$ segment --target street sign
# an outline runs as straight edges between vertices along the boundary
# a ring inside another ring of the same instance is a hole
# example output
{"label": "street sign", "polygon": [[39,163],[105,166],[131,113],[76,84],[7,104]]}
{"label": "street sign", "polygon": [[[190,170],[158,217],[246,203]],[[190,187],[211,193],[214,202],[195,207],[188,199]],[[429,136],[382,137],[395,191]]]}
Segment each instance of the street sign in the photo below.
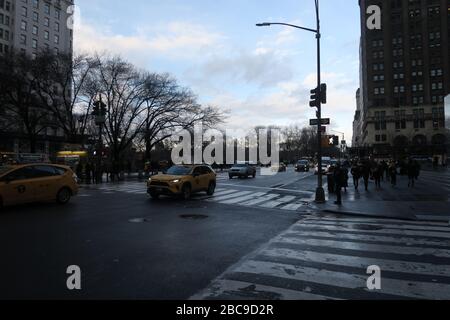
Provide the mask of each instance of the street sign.
{"label": "street sign", "polygon": [[[331,124],[331,120],[328,118],[326,119],[321,119],[321,125],[329,125]],[[310,125],[313,126],[318,126],[319,124],[318,119],[311,119],[310,121]]]}

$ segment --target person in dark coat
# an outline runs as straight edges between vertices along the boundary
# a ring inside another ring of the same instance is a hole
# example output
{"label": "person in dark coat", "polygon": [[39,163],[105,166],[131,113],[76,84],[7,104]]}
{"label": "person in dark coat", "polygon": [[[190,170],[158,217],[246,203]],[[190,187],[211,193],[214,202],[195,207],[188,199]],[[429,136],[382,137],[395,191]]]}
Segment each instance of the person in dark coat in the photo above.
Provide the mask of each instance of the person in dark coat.
{"label": "person in dark coat", "polygon": [[397,167],[395,163],[396,162],[391,162],[389,169],[390,180],[393,187],[395,187],[397,183]]}
{"label": "person in dark coat", "polygon": [[92,180],[92,173],[93,169],[90,163],[88,162],[85,167],[86,176],[86,180],[87,184],[91,184]]}
{"label": "person in dark coat", "polygon": [[365,190],[368,191],[369,185],[369,183],[371,171],[370,163],[367,161],[366,161],[362,164],[361,173],[362,171],[362,176],[364,180]]}
{"label": "person in dark coat", "polygon": [[408,181],[408,187],[410,187],[414,188],[415,186],[415,182],[417,174],[416,171],[416,166],[413,160],[410,160],[408,163],[407,167]]}
{"label": "person in dark coat", "polygon": [[355,187],[355,190],[358,190],[359,186],[359,182],[361,178],[361,170],[359,165],[355,163],[352,167],[351,169],[351,173],[353,177],[353,183]]}
{"label": "person in dark coat", "polygon": [[336,202],[334,203],[337,205],[342,205],[342,188],[344,187],[346,178],[345,176],[345,172],[342,167],[340,163],[338,163],[335,168],[333,174],[333,176],[335,184],[335,191],[337,198]]}
{"label": "person in dark coat", "polygon": [[382,172],[381,165],[376,163],[372,169],[372,176],[375,182],[376,187],[377,189],[381,189],[381,180]]}

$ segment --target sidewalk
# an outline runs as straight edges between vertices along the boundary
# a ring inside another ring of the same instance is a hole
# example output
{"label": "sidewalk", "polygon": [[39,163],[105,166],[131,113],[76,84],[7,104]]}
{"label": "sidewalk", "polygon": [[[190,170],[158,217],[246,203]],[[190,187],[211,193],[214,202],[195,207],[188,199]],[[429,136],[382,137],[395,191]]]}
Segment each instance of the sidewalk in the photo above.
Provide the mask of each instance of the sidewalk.
{"label": "sidewalk", "polygon": [[[326,213],[333,213],[349,215],[353,215],[411,220],[421,220],[450,222],[450,206],[448,185],[435,181],[429,177],[421,177],[414,188],[408,188],[408,181],[407,177],[399,176],[397,185],[394,189],[386,180],[382,185],[382,190],[376,190],[373,182],[371,180],[368,193],[364,189],[364,183],[360,184],[359,192],[355,190],[352,182],[349,182],[349,187],[342,197],[343,202],[342,206],[335,205],[336,196],[327,194],[327,204],[312,204],[316,209]],[[436,175],[440,175],[439,171]]]}

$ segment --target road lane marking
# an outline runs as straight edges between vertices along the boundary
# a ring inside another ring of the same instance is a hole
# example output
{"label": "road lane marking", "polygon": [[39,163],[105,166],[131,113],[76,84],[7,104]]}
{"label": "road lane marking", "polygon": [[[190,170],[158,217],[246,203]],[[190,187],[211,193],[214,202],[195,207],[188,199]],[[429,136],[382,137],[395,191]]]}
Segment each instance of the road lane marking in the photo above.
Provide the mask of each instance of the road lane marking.
{"label": "road lane marking", "polygon": [[407,247],[413,245],[424,245],[433,247],[438,246],[442,247],[446,246],[450,247],[450,241],[441,241],[421,240],[420,238],[404,237],[392,237],[380,235],[358,234],[354,234],[342,232],[337,233],[335,232],[313,231],[303,231],[298,230],[294,231],[290,231],[284,236],[293,238],[298,237],[313,237],[328,238],[336,240],[347,240],[364,241],[381,242],[385,242],[390,244],[394,243],[396,244],[403,243]]}
{"label": "road lane marking", "polygon": [[241,204],[241,205],[246,206],[254,206],[271,200],[280,196],[281,195],[275,194],[269,194],[266,196],[264,196],[257,199],[242,203]]}
{"label": "road lane marking", "polygon": [[274,208],[286,203],[290,202],[296,199],[296,197],[294,196],[286,196],[284,197],[274,201],[271,201],[262,205],[261,206],[261,207],[268,208]]}
{"label": "road lane marking", "polygon": [[221,298],[239,300],[244,298],[247,299],[258,300],[269,295],[275,297],[280,300],[294,301],[303,300],[336,300],[336,299],[328,297],[322,295],[318,295],[302,291],[298,291],[250,283],[232,280],[219,280],[214,282],[213,289],[209,289],[194,296],[188,300],[201,300],[207,298]]}
{"label": "road lane marking", "polygon": [[293,203],[295,204],[289,204],[281,208],[283,210],[293,211],[297,211],[300,207],[304,206],[304,204],[299,204]]}
{"label": "road lane marking", "polygon": [[434,265],[429,263],[413,262],[398,260],[381,259],[356,256],[349,256],[330,253],[326,253],[304,250],[296,250],[280,248],[274,248],[272,249],[267,249],[259,255],[263,256],[279,258],[293,259],[301,261],[317,263],[340,266],[347,266],[359,268],[365,270],[370,265],[377,265],[384,271],[389,271],[410,274],[417,274],[431,276],[439,276],[450,277],[450,265]]}
{"label": "road lane marking", "polygon": [[246,201],[259,197],[266,195],[266,193],[260,192],[258,193],[253,193],[249,195],[232,199],[231,200],[219,201],[222,204],[236,204],[241,202]]}
{"label": "road lane marking", "polygon": [[[450,250],[435,248],[409,247],[394,245],[366,244],[368,243],[358,242],[347,242],[340,240],[339,241],[315,239],[296,238],[288,237],[284,237],[276,240],[277,243],[284,243],[304,245],[312,247],[328,247],[346,250],[351,250],[372,252],[379,253],[391,253],[399,255],[415,255],[419,256],[426,255],[432,255],[436,257],[450,258]],[[450,275],[450,269],[449,271],[449,277]]]}
{"label": "road lane marking", "polygon": [[247,195],[252,193],[252,191],[237,191],[237,192],[223,196],[216,197],[206,200],[212,202],[218,202],[229,199],[238,197]]}
{"label": "road lane marking", "polygon": [[436,222],[409,221],[398,220],[390,219],[380,219],[376,218],[376,220],[372,219],[373,220],[366,218],[358,218],[354,217],[348,218],[333,218],[323,217],[320,217],[316,218],[308,218],[308,221],[326,221],[339,222],[343,221],[344,222],[374,222],[381,223],[410,225],[431,226],[441,226],[443,227],[448,226],[447,224]]}
{"label": "road lane marking", "polygon": [[[382,230],[364,230],[365,233],[370,234],[379,234],[400,235],[417,236],[439,238],[443,238],[450,239],[450,233],[437,232],[419,231],[397,230],[384,229]],[[362,231],[350,227],[340,226],[330,226],[318,224],[309,224],[305,225],[300,225],[296,228],[302,228],[306,227],[325,230],[330,231],[342,232],[347,231],[356,231],[360,232]]]}
{"label": "road lane marking", "polygon": [[[233,271],[235,272],[269,276],[289,280],[295,280],[344,288],[361,290],[371,292],[366,288],[367,282],[367,276],[358,274],[339,272],[322,269],[299,266],[295,266],[287,264],[257,261],[249,260]],[[394,279],[384,277],[383,280],[382,290],[376,292],[400,296],[421,299],[450,299],[450,285],[445,284],[422,282],[410,281]]]}

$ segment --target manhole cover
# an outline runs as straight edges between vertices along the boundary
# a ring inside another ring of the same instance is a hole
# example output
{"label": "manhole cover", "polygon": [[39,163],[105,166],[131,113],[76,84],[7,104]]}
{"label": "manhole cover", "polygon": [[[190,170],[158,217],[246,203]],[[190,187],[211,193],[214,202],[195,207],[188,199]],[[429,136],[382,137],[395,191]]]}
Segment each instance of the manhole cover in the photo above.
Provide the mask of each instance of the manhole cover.
{"label": "manhole cover", "polygon": [[133,219],[130,219],[129,222],[132,223],[143,223],[148,222],[148,220],[144,218],[137,218]]}
{"label": "manhole cover", "polygon": [[179,216],[183,219],[198,220],[208,219],[207,218],[209,217],[206,215],[190,214],[187,215],[181,215]]}
{"label": "manhole cover", "polygon": [[372,225],[361,224],[357,224],[353,226],[353,229],[366,231],[377,230],[382,230],[383,228],[382,226]]}

